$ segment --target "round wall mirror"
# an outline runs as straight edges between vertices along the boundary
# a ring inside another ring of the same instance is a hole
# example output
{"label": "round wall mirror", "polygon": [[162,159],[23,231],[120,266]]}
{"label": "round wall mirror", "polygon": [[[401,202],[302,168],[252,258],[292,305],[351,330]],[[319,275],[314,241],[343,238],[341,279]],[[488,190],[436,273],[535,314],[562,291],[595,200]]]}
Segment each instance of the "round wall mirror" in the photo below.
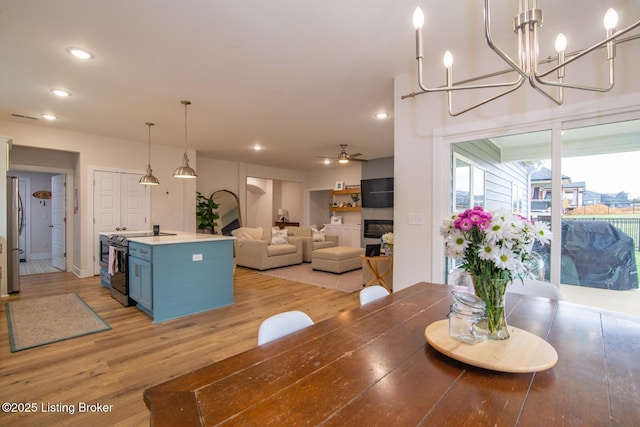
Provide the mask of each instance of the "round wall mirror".
{"label": "round wall mirror", "polygon": [[219,207],[217,211],[219,215],[219,219],[217,221],[216,233],[220,233],[224,235],[230,236],[232,231],[242,226],[239,203],[239,200],[236,194],[228,190],[219,190],[212,193],[211,197],[213,200]]}

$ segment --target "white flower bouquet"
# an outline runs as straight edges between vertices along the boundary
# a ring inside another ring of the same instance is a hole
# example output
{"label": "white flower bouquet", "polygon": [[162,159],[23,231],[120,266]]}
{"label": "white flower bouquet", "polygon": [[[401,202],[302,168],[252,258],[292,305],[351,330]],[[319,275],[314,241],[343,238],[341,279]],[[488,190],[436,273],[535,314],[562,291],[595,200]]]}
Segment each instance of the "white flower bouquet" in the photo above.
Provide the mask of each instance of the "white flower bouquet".
{"label": "white flower bouquet", "polygon": [[486,211],[481,207],[474,207],[445,220],[440,232],[445,240],[446,255],[454,259],[462,260],[461,267],[470,274],[473,280],[475,292],[485,303],[490,333],[507,334],[504,338],[508,338],[504,316],[504,295],[507,284],[518,277],[522,277],[526,271],[526,264],[529,260],[533,245],[536,240],[545,245],[552,239],[552,234],[545,223],[530,221],[523,217],[504,210]]}
{"label": "white flower bouquet", "polygon": [[394,236],[392,232],[387,232],[381,236],[381,242],[388,245],[393,245],[394,243]]}

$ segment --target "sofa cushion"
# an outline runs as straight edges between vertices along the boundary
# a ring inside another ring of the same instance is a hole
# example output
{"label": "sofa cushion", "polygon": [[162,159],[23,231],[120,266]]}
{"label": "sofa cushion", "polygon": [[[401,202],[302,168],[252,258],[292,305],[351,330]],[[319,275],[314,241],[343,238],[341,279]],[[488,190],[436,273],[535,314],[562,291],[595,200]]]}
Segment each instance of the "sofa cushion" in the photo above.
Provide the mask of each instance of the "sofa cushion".
{"label": "sofa cushion", "polygon": [[241,227],[232,231],[232,236],[236,237],[239,239],[260,240],[262,239],[263,229],[262,227],[253,228],[247,227]]}
{"label": "sofa cushion", "polygon": [[279,229],[278,227],[274,227],[272,230],[272,235],[270,243],[270,245],[281,245],[288,244],[288,236],[287,229]]}
{"label": "sofa cushion", "polygon": [[312,234],[311,227],[304,226],[302,227],[291,226],[290,228],[289,226],[285,228],[288,230],[288,235],[290,236],[303,237],[311,237]]}
{"label": "sofa cushion", "polygon": [[316,228],[311,228],[312,234],[312,241],[315,242],[325,242],[326,240],[325,230],[323,227],[320,231]]}
{"label": "sofa cushion", "polygon": [[269,257],[290,254],[295,253],[297,249],[296,245],[290,244],[282,244],[278,245],[267,245],[267,256]]}
{"label": "sofa cushion", "polygon": [[336,242],[331,240],[325,240],[327,241],[317,242],[313,242],[313,250],[328,248],[332,247],[337,246]]}

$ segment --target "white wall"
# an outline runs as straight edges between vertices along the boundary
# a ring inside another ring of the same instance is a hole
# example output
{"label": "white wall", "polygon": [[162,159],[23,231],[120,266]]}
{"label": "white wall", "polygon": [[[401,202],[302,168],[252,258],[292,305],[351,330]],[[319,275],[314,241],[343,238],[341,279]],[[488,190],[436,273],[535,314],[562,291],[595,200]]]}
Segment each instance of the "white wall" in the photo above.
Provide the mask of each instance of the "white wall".
{"label": "white wall", "polygon": [[[517,92],[458,117],[450,117],[446,112],[445,94],[427,94],[404,100],[400,97],[415,91],[417,86],[415,72],[396,75],[394,84],[395,102],[394,114],[395,190],[394,229],[396,237],[394,268],[394,289],[401,289],[421,281],[442,282],[444,262],[441,238],[438,233],[441,222],[449,213],[448,195],[449,191],[448,177],[450,173],[448,161],[449,143],[554,127],[559,136],[559,124],[564,120],[613,115],[621,112],[640,109],[640,82],[635,75],[640,63],[639,46],[637,41],[618,46],[616,86],[611,93],[605,94],[568,90],[565,94],[565,105],[558,107],[529,87],[520,88]],[[577,80],[584,83],[601,81],[602,56],[597,53],[570,73],[568,68],[566,81]],[[426,83],[438,80],[443,73],[437,60],[434,66],[426,71]],[[408,225],[408,216],[413,213],[424,214],[424,225]],[[464,107],[466,95],[456,91],[455,104]]]}
{"label": "white wall", "polygon": [[245,226],[250,227],[261,227],[266,230],[273,226],[272,220],[273,204],[273,181],[268,179],[248,177],[247,182],[246,203],[247,207],[246,222]]}
{"label": "white wall", "polygon": [[281,207],[288,210],[289,216],[289,221],[303,223],[303,215],[304,209],[302,184],[297,182],[284,181],[280,181],[281,191],[281,198],[280,205],[274,207],[276,211],[275,216],[277,219],[277,209]]}
{"label": "white wall", "polygon": [[236,162],[217,160],[204,157],[198,157],[198,164],[196,189],[209,198],[213,192],[220,190],[228,190],[239,196],[239,164]]}
{"label": "white wall", "polygon": [[[312,215],[311,193],[322,190],[329,191],[334,189],[335,181],[344,181],[345,185],[360,184],[362,172],[362,163],[357,162],[353,162],[353,164],[341,165],[323,170],[310,172],[307,174],[306,189],[304,197],[305,207],[307,214],[304,221],[304,225],[314,224],[319,225],[319,219],[316,215]],[[361,224],[361,216],[360,212],[340,212],[339,214],[343,219],[343,223],[348,224]],[[329,223],[330,219],[329,216],[331,212],[326,208],[327,215],[322,217],[322,223]]]}
{"label": "white wall", "polygon": [[[67,220],[67,224],[73,224],[73,242],[66,245],[73,248],[73,252],[68,252],[68,261],[73,263],[73,271],[80,276],[89,276],[93,274],[92,260],[94,240],[93,231],[93,190],[91,170],[100,167],[112,168],[145,173],[147,154],[147,143],[113,138],[52,128],[0,121],[0,134],[10,136],[15,146],[34,147],[79,153],[74,169],[73,190],[69,189],[67,193],[75,195],[66,199],[72,201],[77,192],[78,210],[73,215],[73,221]],[[180,163],[183,152],[181,148],[152,145],[151,162],[154,174],[160,181],[160,185],[151,188],[151,215],[156,217],[162,228],[184,231],[195,231],[195,180],[179,180],[172,177],[173,172]],[[190,152],[191,165],[197,170],[195,154]],[[41,163],[47,160],[39,159]]]}

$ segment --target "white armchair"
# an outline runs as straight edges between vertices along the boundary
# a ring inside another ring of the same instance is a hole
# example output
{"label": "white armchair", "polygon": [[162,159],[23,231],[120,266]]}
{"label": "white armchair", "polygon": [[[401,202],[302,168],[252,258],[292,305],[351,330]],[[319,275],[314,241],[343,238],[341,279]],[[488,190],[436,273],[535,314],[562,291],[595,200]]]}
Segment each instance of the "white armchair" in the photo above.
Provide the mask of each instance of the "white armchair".
{"label": "white armchair", "polygon": [[242,227],[232,231],[232,235],[237,238],[234,243],[237,265],[258,270],[264,270],[302,263],[302,244],[301,240],[295,237],[288,237],[287,243],[279,244],[272,244],[271,234],[271,230],[267,230],[263,231],[262,227],[254,228]]}
{"label": "white armchair", "polygon": [[314,240],[312,227],[305,226],[301,227],[287,227],[288,235],[298,238],[302,241],[302,258],[303,262],[311,262],[312,258],[312,252],[315,250],[338,246],[338,236],[326,235],[322,232],[324,240]]}

